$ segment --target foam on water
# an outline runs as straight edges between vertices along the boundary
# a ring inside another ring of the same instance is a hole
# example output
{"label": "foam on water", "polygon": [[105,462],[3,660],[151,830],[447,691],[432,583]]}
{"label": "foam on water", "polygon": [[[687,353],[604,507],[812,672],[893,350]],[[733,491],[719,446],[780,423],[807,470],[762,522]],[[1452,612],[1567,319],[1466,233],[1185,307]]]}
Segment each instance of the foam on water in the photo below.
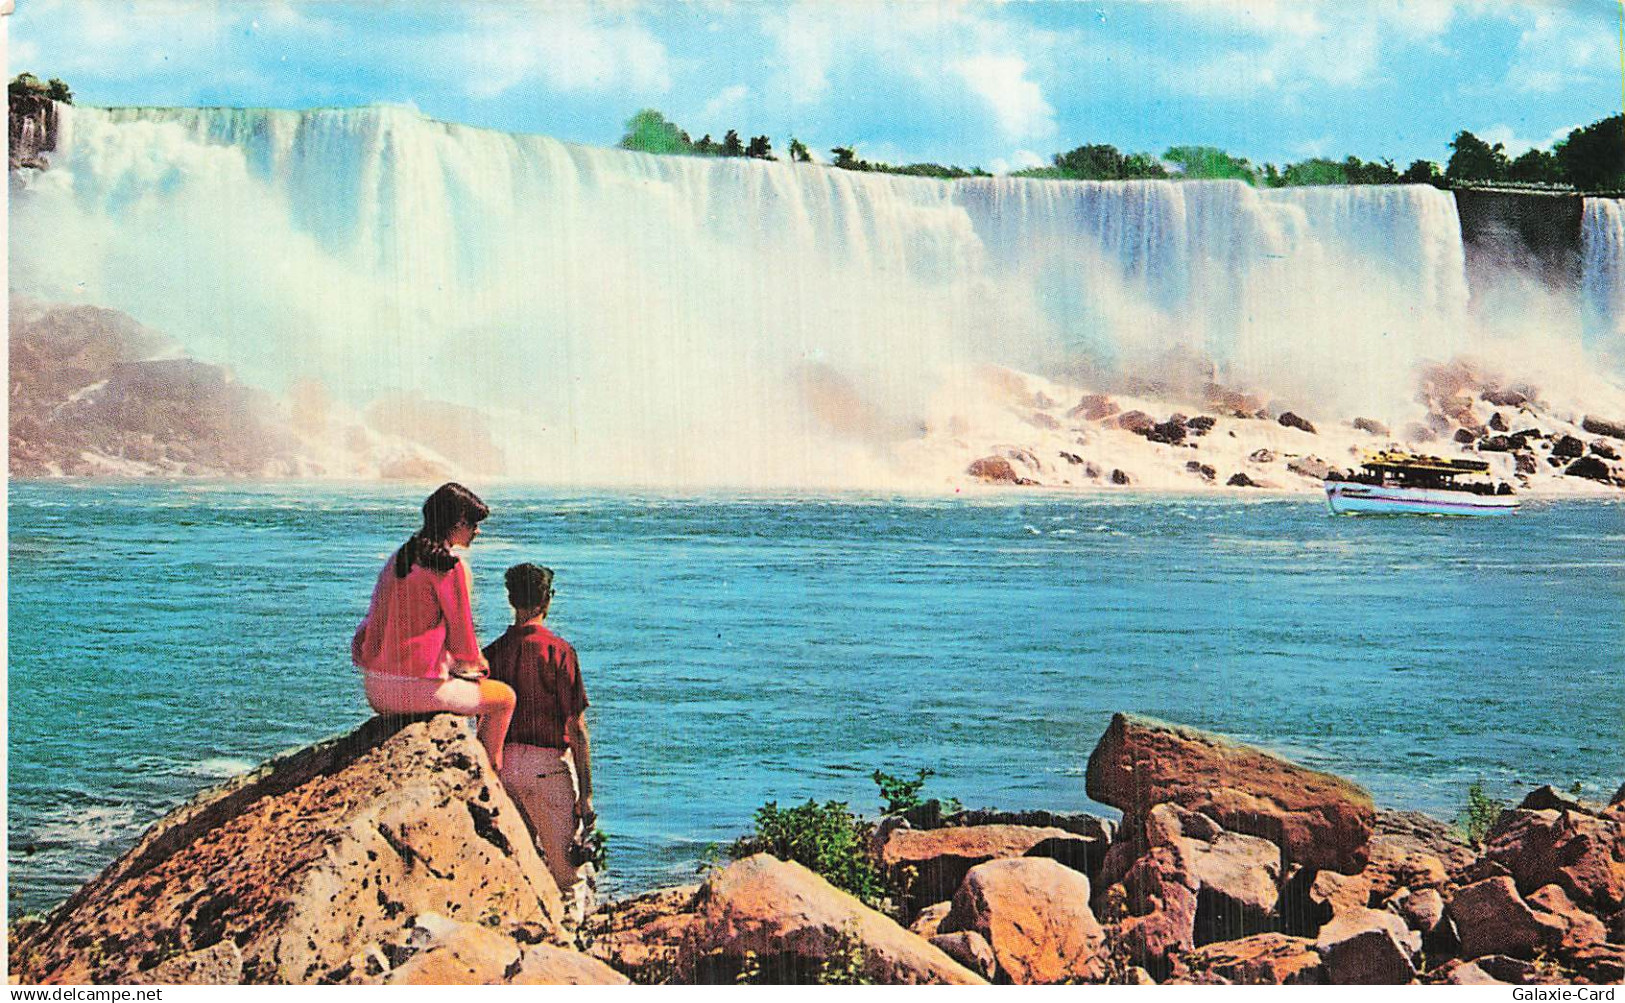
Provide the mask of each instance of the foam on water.
{"label": "foam on water", "polygon": [[[1238,182],[1062,182],[1001,178],[947,182],[760,161],[652,156],[433,122],[403,107],[311,111],[64,108],[52,169],[24,174],[13,204],[13,286],[24,294],[117,307],[274,391],[312,379],[353,407],[402,392],[473,405],[497,417],[513,474],[560,482],[793,485],[887,483],[900,444],[947,427],[985,392],[986,364],[1052,375],[1151,373],[1176,382],[1213,364],[1222,380],[1341,413],[1388,413],[1410,401],[1415,364],[1493,348],[1469,309],[1455,200],[1428,186],[1256,190]],[[1588,294],[1601,303],[1621,289],[1616,203],[1592,199],[1587,211]],[[1167,364],[1171,352],[1198,361],[1189,374]]]}

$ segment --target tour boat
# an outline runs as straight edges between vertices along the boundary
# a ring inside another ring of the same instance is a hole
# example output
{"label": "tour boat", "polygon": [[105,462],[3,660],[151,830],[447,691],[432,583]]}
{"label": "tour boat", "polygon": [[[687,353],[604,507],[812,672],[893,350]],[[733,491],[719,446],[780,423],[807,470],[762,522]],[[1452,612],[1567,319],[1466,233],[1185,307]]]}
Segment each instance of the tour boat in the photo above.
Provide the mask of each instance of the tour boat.
{"label": "tour boat", "polygon": [[1371,454],[1361,464],[1362,472],[1354,475],[1329,474],[1324,484],[1328,509],[1333,514],[1420,514],[1470,516],[1515,514],[1520,503],[1508,484],[1477,480],[1457,481],[1457,477],[1487,475],[1490,465],[1484,461],[1444,458],[1393,451]]}

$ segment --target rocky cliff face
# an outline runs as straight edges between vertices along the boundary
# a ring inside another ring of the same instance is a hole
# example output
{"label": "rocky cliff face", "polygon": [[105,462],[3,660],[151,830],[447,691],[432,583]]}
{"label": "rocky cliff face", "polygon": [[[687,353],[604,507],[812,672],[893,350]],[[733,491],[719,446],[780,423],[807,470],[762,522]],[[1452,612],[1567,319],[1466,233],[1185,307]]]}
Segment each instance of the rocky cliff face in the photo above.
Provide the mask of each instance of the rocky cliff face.
{"label": "rocky cliff face", "polygon": [[565,949],[558,891],[514,807],[463,720],[446,715],[413,722],[376,717],[348,736],[300,750],[198,797],[156,824],[133,849],[46,918],[12,929],[9,969],[14,977],[29,983],[325,983],[540,981],[625,981],[600,963]]}
{"label": "rocky cliff face", "polygon": [[42,169],[48,166],[44,154],[56,149],[57,113],[55,102],[42,95],[30,93],[12,93],[9,100],[9,169],[23,168]]}

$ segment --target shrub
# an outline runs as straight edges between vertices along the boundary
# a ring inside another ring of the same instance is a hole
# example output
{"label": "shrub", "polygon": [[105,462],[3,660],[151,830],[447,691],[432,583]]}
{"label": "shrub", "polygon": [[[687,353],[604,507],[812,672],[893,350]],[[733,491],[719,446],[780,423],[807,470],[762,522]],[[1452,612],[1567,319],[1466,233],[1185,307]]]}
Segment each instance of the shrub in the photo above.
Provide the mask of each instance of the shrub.
{"label": "shrub", "polygon": [[755,814],[755,833],[737,839],[728,849],[729,858],[737,860],[763,851],[781,859],[799,863],[822,876],[832,884],[849,892],[870,906],[880,907],[885,894],[883,883],[867,852],[867,845],[872,826],[853,814],[845,802],[831,801],[821,804],[809,799],[805,804],[782,809],[773,800],[762,806]]}
{"label": "shrub", "polygon": [[1476,781],[1469,785],[1464,811],[1458,820],[1470,842],[1476,844],[1481,843],[1507,806],[1507,802],[1486,796],[1483,781]]}

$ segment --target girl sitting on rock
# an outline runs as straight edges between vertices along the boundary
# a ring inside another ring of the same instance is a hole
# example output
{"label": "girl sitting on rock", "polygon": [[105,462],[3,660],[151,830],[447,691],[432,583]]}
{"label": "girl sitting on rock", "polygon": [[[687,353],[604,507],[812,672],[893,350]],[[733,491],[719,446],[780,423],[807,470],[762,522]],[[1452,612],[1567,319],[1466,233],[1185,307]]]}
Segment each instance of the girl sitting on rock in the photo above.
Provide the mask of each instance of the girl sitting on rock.
{"label": "girl sitting on rock", "polygon": [[365,695],[370,706],[380,714],[417,714],[446,712],[479,717],[478,734],[494,769],[502,769],[503,747],[515,706],[515,692],[509,685],[488,678],[489,668],[477,642],[472,615],[470,570],[452,551],[453,547],[467,548],[479,532],[478,523],[489,515],[489,508],[466,487],[449,482],[436,490],[423,504],[423,527],[391,556],[379,573],[368,611],[352,640],[352,659],[364,672]]}

